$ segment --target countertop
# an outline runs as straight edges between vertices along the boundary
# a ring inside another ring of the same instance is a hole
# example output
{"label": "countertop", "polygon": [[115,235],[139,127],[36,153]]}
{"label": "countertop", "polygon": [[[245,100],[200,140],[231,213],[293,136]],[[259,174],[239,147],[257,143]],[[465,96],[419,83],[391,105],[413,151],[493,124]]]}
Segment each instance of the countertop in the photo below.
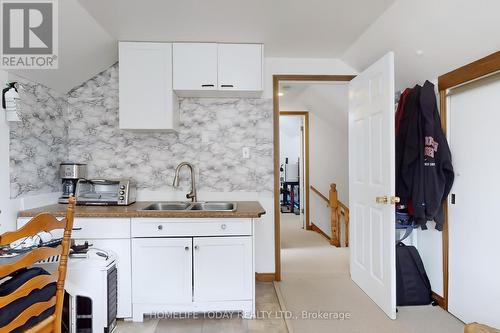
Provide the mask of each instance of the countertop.
{"label": "countertop", "polygon": [[[140,201],[128,206],[76,206],[75,211],[75,217],[116,218],[136,218],[140,217],[153,218],[258,218],[266,213],[258,201],[234,201],[237,205],[237,210],[232,212],[210,211],[142,211],[143,208],[153,203],[149,201]],[[66,215],[67,204],[55,204],[22,211],[18,212],[18,217],[33,217],[38,214],[43,212],[47,212],[56,216],[61,217]]]}

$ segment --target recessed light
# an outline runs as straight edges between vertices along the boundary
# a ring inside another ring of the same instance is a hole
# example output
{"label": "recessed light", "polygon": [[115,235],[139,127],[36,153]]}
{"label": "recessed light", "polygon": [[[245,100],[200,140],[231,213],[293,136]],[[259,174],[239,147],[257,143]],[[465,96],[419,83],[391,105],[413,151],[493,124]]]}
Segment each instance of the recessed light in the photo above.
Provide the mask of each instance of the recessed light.
{"label": "recessed light", "polygon": [[284,93],[282,92],[278,92],[278,96],[280,97],[284,96]]}

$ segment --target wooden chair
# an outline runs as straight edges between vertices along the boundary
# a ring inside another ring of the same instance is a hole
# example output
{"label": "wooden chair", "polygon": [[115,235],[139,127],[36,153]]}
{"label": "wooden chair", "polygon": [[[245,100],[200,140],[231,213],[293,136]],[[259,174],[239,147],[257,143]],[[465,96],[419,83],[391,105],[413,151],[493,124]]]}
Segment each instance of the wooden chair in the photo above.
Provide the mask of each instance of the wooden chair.
{"label": "wooden chair", "polygon": [[61,324],[64,295],[64,288],[70,244],[71,233],[73,226],[74,216],[75,198],[72,197],[68,206],[66,217],[60,221],[52,215],[47,213],[43,213],[36,216],[25,225],[17,231],[4,233],[0,238],[0,246],[6,246],[22,238],[35,236],[42,231],[49,232],[55,229],[64,229],[64,235],[62,240],[62,244],[56,247],[40,247],[20,256],[18,260],[0,266],[0,277],[7,276],[20,269],[29,267],[38,262],[54,256],[59,256],[59,263],[57,271],[49,275],[42,275],[34,277],[9,295],[0,298],[0,309],[14,301],[27,295],[34,290],[43,288],[51,283],[56,283],[56,293],[49,301],[35,303],[20,313],[16,318],[6,325],[0,328],[0,332],[9,332],[24,325],[31,317],[37,316],[48,309],[55,306],[55,310],[53,314],[41,322],[25,331],[30,333],[39,332],[61,332]]}

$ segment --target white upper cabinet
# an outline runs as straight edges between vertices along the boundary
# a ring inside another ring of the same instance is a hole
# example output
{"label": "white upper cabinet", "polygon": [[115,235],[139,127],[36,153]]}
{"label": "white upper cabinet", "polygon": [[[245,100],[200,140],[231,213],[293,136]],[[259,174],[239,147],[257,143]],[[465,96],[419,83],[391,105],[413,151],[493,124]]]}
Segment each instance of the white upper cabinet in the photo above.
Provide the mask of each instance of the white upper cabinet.
{"label": "white upper cabinet", "polygon": [[262,91],[262,45],[258,44],[218,44],[218,86],[220,90],[253,91]]}
{"label": "white upper cabinet", "polygon": [[217,43],[173,43],[173,84],[174,90],[185,90],[189,91],[206,90],[217,90]]}
{"label": "white upper cabinet", "polygon": [[211,96],[215,97],[222,96],[257,96],[263,91],[263,46],[259,44],[228,44],[206,43],[173,43],[173,61],[174,89],[179,96]]}
{"label": "white upper cabinet", "polygon": [[119,42],[119,125],[121,129],[144,130],[175,130],[178,125],[179,118],[177,98],[173,91],[172,82],[172,43]]}

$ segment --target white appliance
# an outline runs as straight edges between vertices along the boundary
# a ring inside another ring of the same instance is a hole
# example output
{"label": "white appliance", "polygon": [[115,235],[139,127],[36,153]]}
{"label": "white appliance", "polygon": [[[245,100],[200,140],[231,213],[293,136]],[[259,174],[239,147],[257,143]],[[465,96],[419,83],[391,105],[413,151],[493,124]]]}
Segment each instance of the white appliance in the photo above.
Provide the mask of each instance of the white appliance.
{"label": "white appliance", "polygon": [[285,181],[288,182],[298,182],[299,180],[299,164],[297,163],[292,163],[288,164],[285,164]]}
{"label": "white appliance", "polygon": [[66,294],[63,315],[63,331],[74,333],[92,332],[95,333],[101,332],[108,333],[113,332],[116,327],[117,301],[117,279],[116,256],[114,253],[90,248],[86,256],[80,257],[70,257],[65,285]]}

